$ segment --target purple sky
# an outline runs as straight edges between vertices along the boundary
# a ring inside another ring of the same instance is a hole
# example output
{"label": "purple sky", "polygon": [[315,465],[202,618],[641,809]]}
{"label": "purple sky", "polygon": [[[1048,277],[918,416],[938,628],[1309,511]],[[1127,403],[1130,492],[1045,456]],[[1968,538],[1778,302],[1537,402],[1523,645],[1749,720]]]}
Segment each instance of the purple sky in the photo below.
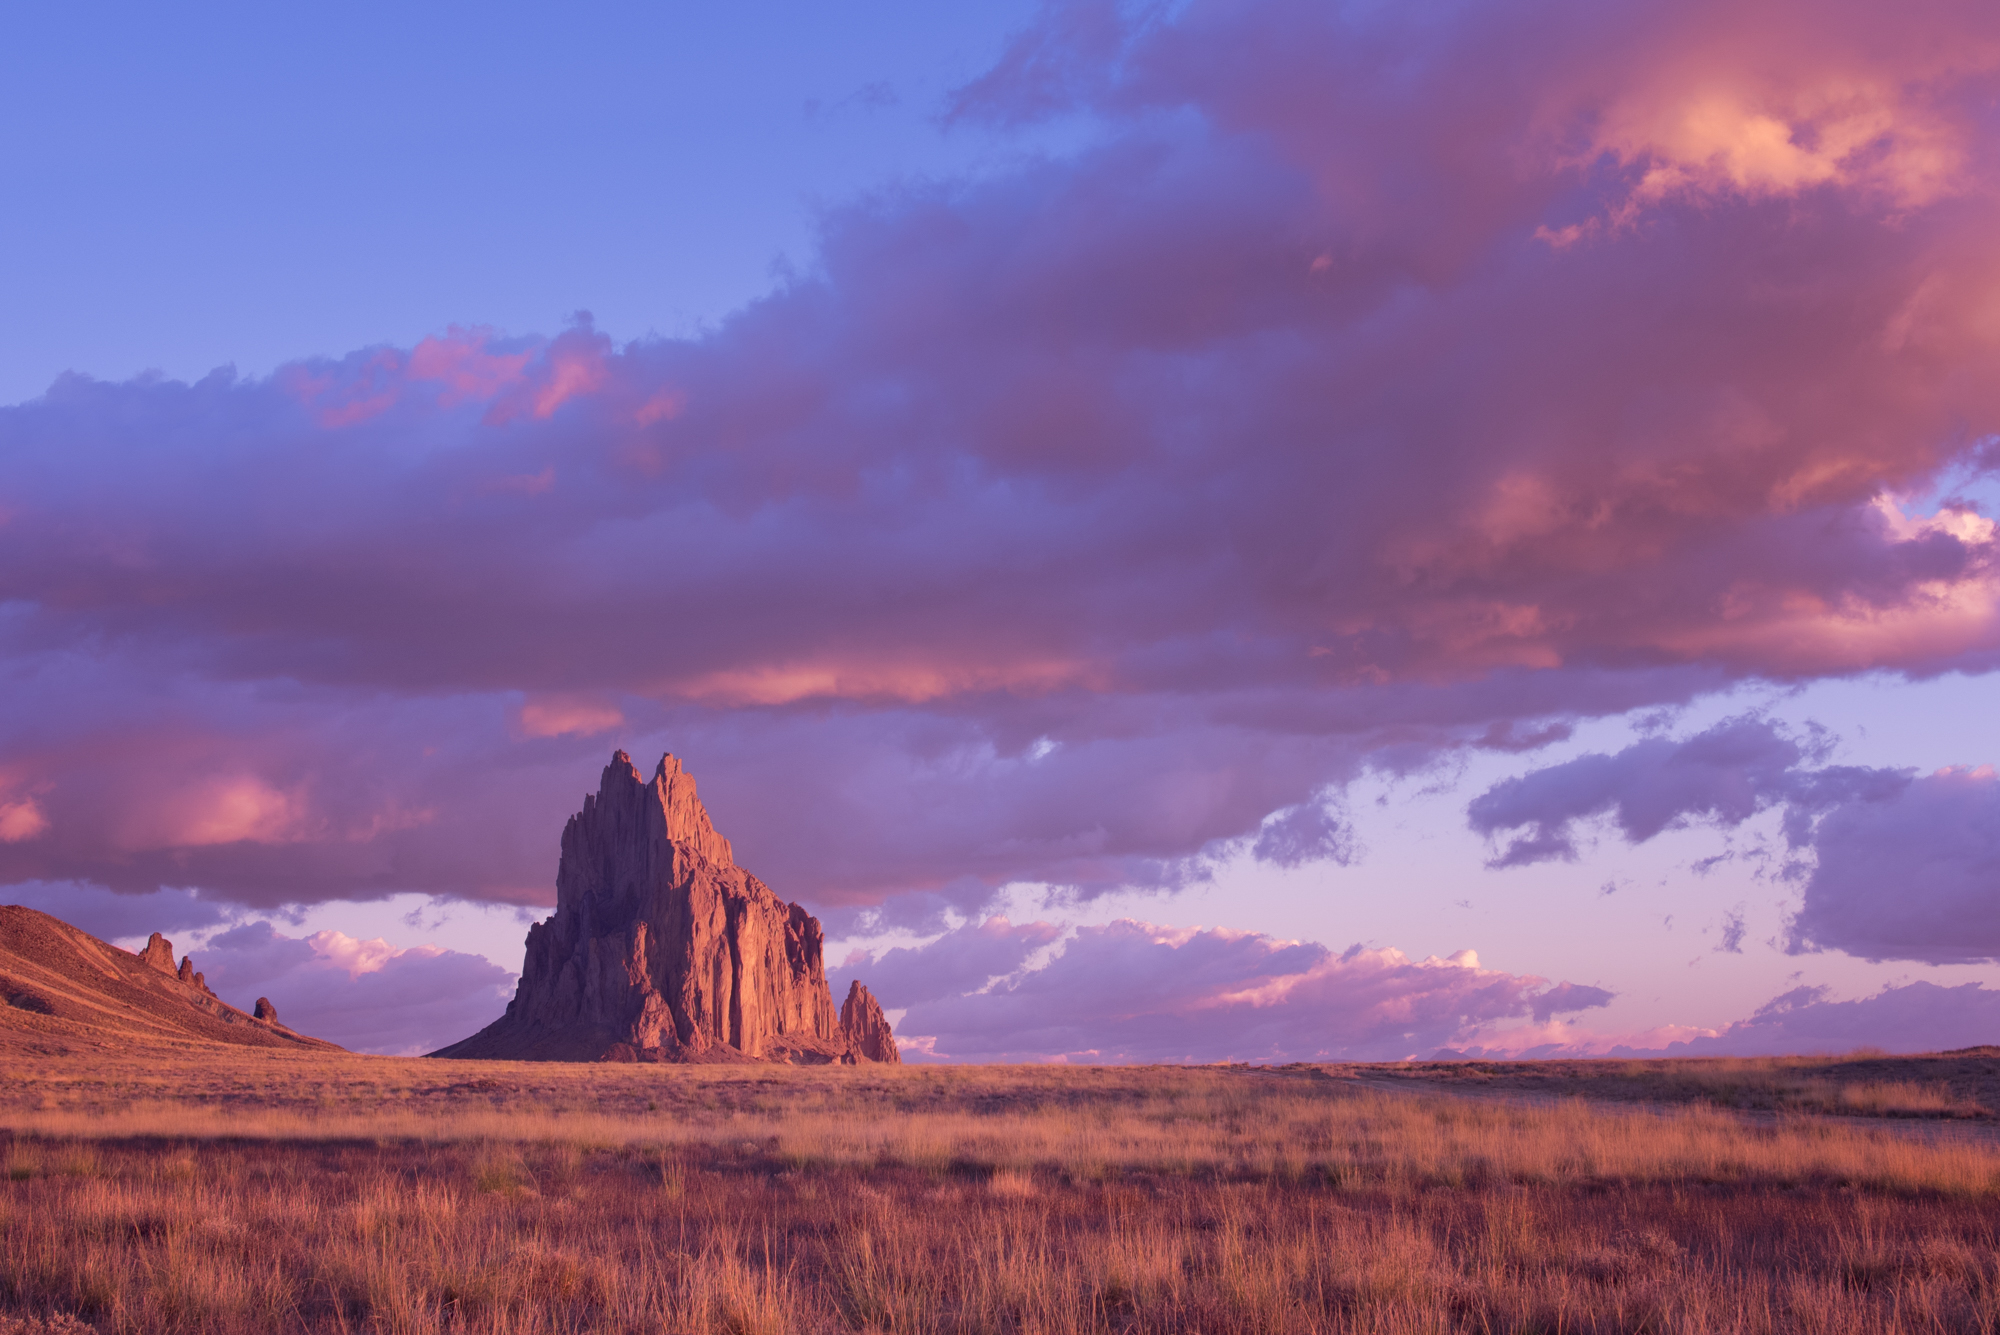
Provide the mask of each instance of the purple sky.
{"label": "purple sky", "polygon": [[827,920],[839,976],[867,979],[914,1052],[957,1059],[1196,1060],[1535,1052],[1907,1049],[1990,1041],[2000,1028],[2000,726],[1995,720],[2000,309],[2000,16],[1970,3],[1333,5],[1314,3],[809,7],[355,10],[343,22],[221,6],[185,24],[116,5],[0,19],[0,163],[29,207],[0,216],[0,663],[0,892],[122,941],[168,930],[234,1003],[269,994],[289,1024],[373,1051],[421,1050],[464,1036],[504,1005],[526,924],[551,904],[558,833],[612,750],[683,756],[743,864]]}

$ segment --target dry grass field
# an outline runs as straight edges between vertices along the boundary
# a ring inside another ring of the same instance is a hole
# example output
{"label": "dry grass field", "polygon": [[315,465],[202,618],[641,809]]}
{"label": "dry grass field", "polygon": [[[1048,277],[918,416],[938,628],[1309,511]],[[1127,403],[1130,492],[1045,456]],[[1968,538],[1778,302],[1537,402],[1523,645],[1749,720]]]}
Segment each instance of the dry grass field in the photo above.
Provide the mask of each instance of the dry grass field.
{"label": "dry grass field", "polygon": [[13,1061],[0,1091],[0,1331],[427,1331],[842,1332],[1993,1331],[2000,1328],[2000,1154],[1977,1122],[1910,1123],[1551,1099],[1463,1098],[1394,1068],[831,1068],[550,1066],[224,1052],[206,1058]]}
{"label": "dry grass field", "polygon": [[1660,1106],[1702,1104],[1745,1111],[1923,1119],[1992,1120],[2000,1106],[2000,1048],[1987,1047],[1915,1057],[1864,1051],[1838,1056],[1656,1060],[1457,1061],[1381,1065],[1335,1064],[1290,1068],[1380,1085],[1401,1084],[1464,1094],[1524,1098],[1579,1098]]}

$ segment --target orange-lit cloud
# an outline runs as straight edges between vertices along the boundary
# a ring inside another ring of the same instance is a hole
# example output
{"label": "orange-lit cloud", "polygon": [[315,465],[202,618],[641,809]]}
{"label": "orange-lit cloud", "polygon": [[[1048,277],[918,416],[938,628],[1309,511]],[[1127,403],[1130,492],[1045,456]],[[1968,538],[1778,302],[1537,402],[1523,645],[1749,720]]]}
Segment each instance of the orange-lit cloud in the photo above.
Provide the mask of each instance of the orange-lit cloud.
{"label": "orange-lit cloud", "polygon": [[870,662],[835,655],[828,662],[757,665],[711,673],[654,687],[658,693],[722,706],[779,705],[806,700],[890,701],[917,704],[973,692],[1001,691],[1039,693],[1102,682],[1103,668],[1085,663],[1028,661],[969,664],[953,661],[956,655],[946,650],[929,663]]}
{"label": "orange-lit cloud", "polygon": [[1595,140],[1597,149],[1643,169],[1631,199],[1642,206],[1679,194],[1735,192],[1748,196],[1780,196],[1828,185],[1872,190],[1905,208],[1930,203],[1959,186],[1967,130],[1908,98],[1905,87],[1887,82],[1849,82],[1836,77],[1816,86],[1793,90],[1694,83],[1622,100],[1609,110]]}
{"label": "orange-lit cloud", "polygon": [[533,410],[536,418],[547,418],[572,397],[593,392],[605,383],[607,371],[601,356],[594,355],[591,348],[552,357],[546,382],[534,393]]}
{"label": "orange-lit cloud", "polygon": [[286,842],[299,836],[306,815],[303,802],[296,795],[284,793],[253,775],[217,780],[173,796],[162,804],[161,815],[169,824],[157,832],[158,841],[175,846],[194,847],[249,841],[268,843]]}
{"label": "orange-lit cloud", "polygon": [[424,945],[401,950],[380,937],[364,940],[350,937],[336,930],[329,929],[314,933],[305,939],[322,960],[356,978],[363,974],[378,972],[400,956],[413,951],[418,956],[434,958],[445,953],[439,947]]}
{"label": "orange-lit cloud", "polygon": [[601,699],[558,694],[532,697],[521,704],[517,718],[520,731],[528,737],[591,736],[602,734],[620,726],[625,722],[625,716],[617,706]]}
{"label": "orange-lit cloud", "polygon": [[24,798],[0,804],[0,843],[16,843],[34,838],[47,829],[48,821],[33,798]]}
{"label": "orange-lit cloud", "polygon": [[676,389],[668,388],[657,392],[647,399],[634,414],[634,419],[641,427],[676,418],[684,411],[687,401],[686,393]]}
{"label": "orange-lit cloud", "polygon": [[535,354],[532,350],[497,352],[491,346],[496,336],[489,330],[453,328],[446,336],[422,339],[410,352],[406,372],[411,380],[438,382],[445,389],[441,401],[448,406],[463,400],[488,401],[518,381]]}

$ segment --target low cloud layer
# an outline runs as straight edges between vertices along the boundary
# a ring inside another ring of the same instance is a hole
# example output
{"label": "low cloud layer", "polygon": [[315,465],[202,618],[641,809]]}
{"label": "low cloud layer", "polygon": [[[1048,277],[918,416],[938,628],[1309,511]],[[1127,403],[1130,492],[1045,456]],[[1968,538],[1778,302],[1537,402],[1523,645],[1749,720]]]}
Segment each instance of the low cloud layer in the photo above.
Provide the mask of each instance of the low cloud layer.
{"label": "low cloud layer", "polygon": [[[1196,2],[1133,19],[1058,5],[949,111],[998,126],[1072,116],[1081,146],[946,183],[899,182],[823,216],[819,253],[768,296],[698,337],[613,344],[586,321],[546,339],[470,330],[193,383],[70,377],[0,415],[0,639],[11,706],[0,719],[0,882],[85,881],[137,894],[176,885],[259,906],[416,892],[547,903],[560,824],[612,745],[686,755],[748,866],[819,908],[924,891],[968,907],[1008,880],[1171,886],[1232,847],[1287,864],[1351,851],[1323,796],[1371,765],[1413,766],[1452,748],[1557,735],[1565,719],[1687,699],[1743,679],[1991,667],[2000,639],[1994,524],[1969,508],[1909,500],[1978,468],[2000,420],[1991,100],[2000,86],[2000,14],[1966,4],[1479,3],[1440,23],[1408,6]],[[1518,851],[1559,851],[1564,807]],[[1628,789],[1617,809],[1648,829],[1651,795]]]}
{"label": "low cloud layer", "polygon": [[302,938],[286,936],[266,921],[255,921],[229,929],[192,952],[210,987],[227,1002],[248,1011],[258,996],[268,996],[286,1026],[360,1052],[413,1055],[431,1051],[468,1036],[500,1016],[512,994],[515,976],[481,957],[429,946],[396,949],[383,940],[358,940],[330,930]]}
{"label": "low cloud layer", "polygon": [[1865,1046],[1900,1053],[1948,1050],[1992,1043],[2000,1030],[2000,992],[1974,982],[1950,987],[1922,981],[1885,988],[1875,996],[1843,1001],[1827,1000],[1827,988],[1802,987],[1782,995],[1713,1037],[1697,1037],[1667,1049],[1669,1055],[1775,1055],[1797,1053],[1845,1053]]}
{"label": "low cloud layer", "polygon": [[1446,959],[1410,960],[1399,951],[1353,948],[1338,955],[1315,943],[1283,942],[1258,933],[1167,928],[1130,920],[1076,930],[1048,963],[1022,971],[1020,966],[1058,934],[1047,923],[1019,926],[998,920],[958,929],[923,950],[890,950],[875,964],[853,964],[888,1008],[908,1008],[897,1027],[917,1056],[972,1061],[1208,1062],[1341,1059],[1392,1060],[1428,1053],[1496,1022],[1580,1011],[1604,1005],[1612,995],[1601,989],[1483,969],[1469,949]]}
{"label": "low cloud layer", "polygon": [[1832,1001],[1825,986],[1798,986],[1758,1008],[1751,1016],[1710,1032],[1671,1027],[1638,1035],[1592,1033],[1588,1024],[1548,1026],[1511,1032],[1495,1042],[1439,1051],[1439,1058],[1532,1059],[1574,1057],[1650,1058],[1700,1056],[1754,1056],[1844,1054],[1868,1048],[1901,1054],[1945,1051],[1991,1044],[2000,1027],[2000,992],[1979,983],[1947,985],[1920,981],[1887,986],[1874,996]]}

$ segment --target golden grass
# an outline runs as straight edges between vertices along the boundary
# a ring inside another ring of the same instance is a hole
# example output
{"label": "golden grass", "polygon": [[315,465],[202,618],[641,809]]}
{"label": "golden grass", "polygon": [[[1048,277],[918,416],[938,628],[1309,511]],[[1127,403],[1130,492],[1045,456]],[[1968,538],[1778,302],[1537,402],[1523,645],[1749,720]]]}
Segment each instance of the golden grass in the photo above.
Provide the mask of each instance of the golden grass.
{"label": "golden grass", "polygon": [[349,1060],[150,1067],[42,1063],[0,1083],[0,1313],[80,1316],[101,1331],[1293,1332],[1328,1331],[1990,1331],[2000,1328],[2000,1156],[1986,1140],[1942,1126],[1923,1136],[1799,1117],[1751,1121],[1710,1107],[1656,1110],[1484,1101],[1370,1089],[1316,1074],[1185,1068],[832,1069],[574,1067]]}

